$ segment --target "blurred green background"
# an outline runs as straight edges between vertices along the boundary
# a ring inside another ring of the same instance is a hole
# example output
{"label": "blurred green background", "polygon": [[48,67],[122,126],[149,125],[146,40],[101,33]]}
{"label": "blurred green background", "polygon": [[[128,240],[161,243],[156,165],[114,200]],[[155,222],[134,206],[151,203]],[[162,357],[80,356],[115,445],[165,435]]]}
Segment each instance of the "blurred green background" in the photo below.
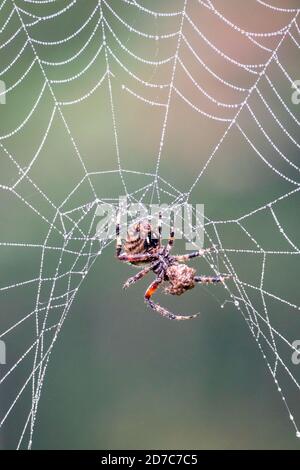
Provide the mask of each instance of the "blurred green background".
{"label": "blurred green background", "polygon": [[[1,139],[0,260],[1,266],[0,283],[1,333],[38,308],[39,326],[51,327],[61,320],[68,297],[66,293],[80,286],[51,354],[36,418],[33,449],[137,449],[192,449],[299,448],[299,442],[263,357],[242,315],[250,316],[243,302],[239,311],[231,302],[219,308],[230,297],[223,287],[198,288],[179,299],[158,295],[160,303],[175,311],[186,313],[202,312],[198,320],[173,324],[147,310],[142,298],[151,276],[124,293],[122,285],[135,269],[115,261],[112,243],[101,251],[91,224],[95,199],[114,201],[127,190],[131,193],[153,181],[166,108],[150,105],[132,95],[127,89],[148,100],[167,103],[169,87],[147,88],[126,72],[114,58],[113,53],[126,68],[146,82],[169,84],[175,60],[154,66],[135,59],[116,41],[111,28],[124,46],[137,55],[155,62],[175,55],[178,37],[154,39],[131,32],[111,11],[138,30],[156,36],[179,31],[181,16],[157,17],[124,2],[101,2],[107,48],[99,51],[103,38],[98,1],[80,0],[57,16],[52,16],[72,3],[60,0],[45,5],[16,1],[21,10],[6,21],[12,10],[12,1],[2,3],[1,25],[7,24],[1,35],[1,70],[7,68],[28,40],[27,31],[31,38],[18,60],[1,77],[8,90],[5,106],[0,107]],[[183,194],[189,190],[204,167],[205,171],[189,196],[191,203],[205,203],[205,215],[212,221],[236,219],[299,187],[298,170],[286,162],[268,141],[246,107],[239,114],[238,123],[271,166],[266,165],[234,125],[206,169],[206,163],[229,124],[217,121],[195,111],[173,90],[158,175]],[[255,244],[236,223],[217,224],[218,235],[240,281],[259,287],[264,251],[294,251],[277,227],[268,208],[242,221]],[[187,1],[187,13],[207,39],[236,61],[246,64],[265,64],[271,53],[253,43],[197,1]],[[269,32],[281,29],[289,23],[296,13],[271,10],[256,2],[218,1],[212,3],[226,18],[246,31]],[[267,254],[263,289],[299,306],[298,256]],[[205,64],[221,78],[244,89],[253,86],[258,76],[225,60],[197,35],[186,17],[183,26],[184,36]],[[180,42],[179,57],[197,83],[220,103],[241,103],[248,93],[233,89],[214,77],[196,59],[184,40]],[[0,447],[16,448],[32,404],[32,383],[30,379],[0,430]],[[247,102],[272,141],[296,166],[300,151],[272,117],[255,91]],[[187,76],[180,62],[176,64],[174,85],[190,102],[209,115],[232,119],[239,108],[222,107],[207,98]],[[0,366],[2,378],[36,339],[36,316],[31,315],[3,337],[7,347],[7,366]],[[34,347],[0,386],[0,414],[3,418],[33,370]],[[299,338],[299,311],[267,295],[265,299],[271,323],[289,342]],[[299,246],[299,197],[297,192],[275,205],[273,210],[293,243]],[[286,130],[297,140],[298,127],[264,76],[257,87]],[[298,120],[300,108],[291,103],[291,85],[274,60],[268,67],[266,75]],[[288,36],[279,49],[278,57],[293,79],[299,78],[299,51]],[[296,420],[300,418],[299,390],[280,364],[277,377]],[[182,11],[183,1],[140,1],[140,5],[159,12]],[[278,352],[297,381],[300,367],[291,363],[291,349],[278,339]],[[245,287],[250,303],[265,318],[264,304],[258,291]],[[81,98],[97,85],[109,65],[112,74],[86,99],[75,105],[57,104]],[[271,50],[275,49],[281,35],[255,38]],[[27,117],[46,82],[45,90],[27,123],[11,135]],[[203,259],[192,263],[201,274],[212,271]],[[175,191],[163,183],[160,187],[161,202],[173,201],[163,190]],[[45,351],[52,341],[55,328],[44,334]],[[21,447],[27,447],[30,427],[26,427]],[[212,225],[206,227],[211,240],[218,241]],[[284,1],[284,8],[297,8],[298,1]],[[255,250],[260,246],[263,251],[256,255],[235,250]],[[63,226],[71,235],[69,241],[62,238]],[[182,240],[175,246],[179,253],[186,249]],[[48,133],[47,128],[56,102],[57,107]],[[274,356],[266,351],[268,362],[274,366]],[[34,162],[30,164],[46,134],[46,138]],[[15,85],[32,63],[31,69],[19,84]],[[261,322],[261,328],[270,340],[270,332]],[[273,6],[283,6],[283,2],[273,0]],[[234,282],[229,289],[237,296]],[[226,269],[220,256],[220,271]],[[263,350],[268,351],[266,343],[261,339]],[[49,278],[61,276],[55,284]],[[150,192],[142,199],[149,203]],[[38,277],[44,278],[39,290]],[[294,24],[290,31],[297,36]],[[113,121],[117,131],[117,148]],[[29,26],[40,17],[45,19]]]}

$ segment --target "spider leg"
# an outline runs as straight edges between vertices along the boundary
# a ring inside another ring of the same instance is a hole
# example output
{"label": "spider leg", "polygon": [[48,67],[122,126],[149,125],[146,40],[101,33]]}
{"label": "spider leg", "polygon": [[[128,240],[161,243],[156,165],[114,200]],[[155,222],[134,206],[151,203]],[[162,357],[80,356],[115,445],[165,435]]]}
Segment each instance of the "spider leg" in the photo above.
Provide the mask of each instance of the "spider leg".
{"label": "spider leg", "polygon": [[167,253],[169,253],[174,245],[175,237],[175,233],[173,225],[171,225],[170,228],[170,232],[168,242],[166,249]]}
{"label": "spider leg", "polygon": [[159,246],[161,246],[162,236],[162,214],[160,210],[159,214],[158,227],[159,242]]}
{"label": "spider leg", "polygon": [[214,249],[212,247],[205,249],[201,249],[197,251],[181,255],[177,255],[173,257],[179,262],[184,262],[196,257],[204,256],[206,254],[212,251]]}
{"label": "spider leg", "polygon": [[152,245],[151,244],[152,236],[151,221],[149,220],[148,219],[149,227],[149,228],[146,239],[147,239],[148,246]]}
{"label": "spider leg", "polygon": [[204,284],[218,283],[223,282],[228,279],[232,278],[232,275],[224,274],[223,275],[213,276],[204,276],[206,275],[196,276],[194,278],[195,282],[201,283]]}
{"label": "spider leg", "polygon": [[152,296],[156,291],[159,287],[163,280],[162,278],[158,277],[151,284],[148,288],[145,294],[144,298],[147,305],[157,312],[162,316],[170,320],[187,320],[195,318],[200,314],[191,315],[189,316],[179,315],[175,314],[162,307],[158,304],[154,303],[151,298]]}
{"label": "spider leg", "polygon": [[120,255],[122,250],[122,242],[120,234],[120,212],[117,213],[116,224],[116,244],[115,253],[117,258],[119,258]]}
{"label": "spider leg", "polygon": [[155,267],[156,263],[154,263],[149,266],[146,267],[140,271],[134,276],[130,277],[125,283],[123,286],[123,289],[125,289],[129,287],[141,279],[145,276]]}
{"label": "spider leg", "polygon": [[117,258],[121,261],[132,263],[143,262],[152,262],[156,260],[157,260],[157,255],[153,254],[143,253],[145,254],[129,254],[123,253],[117,255]]}

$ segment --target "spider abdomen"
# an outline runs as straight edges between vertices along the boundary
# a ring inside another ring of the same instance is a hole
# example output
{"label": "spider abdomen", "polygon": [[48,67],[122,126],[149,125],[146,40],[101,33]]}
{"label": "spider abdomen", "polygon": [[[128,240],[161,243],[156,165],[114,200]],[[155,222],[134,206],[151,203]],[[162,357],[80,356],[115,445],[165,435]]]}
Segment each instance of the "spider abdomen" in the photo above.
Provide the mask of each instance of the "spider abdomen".
{"label": "spider abdomen", "polygon": [[[148,254],[155,253],[158,249],[158,240],[156,234],[152,230],[152,228],[148,221],[145,220],[134,225],[130,227],[128,231],[126,240],[124,244],[124,250],[127,255],[136,255],[150,253]],[[144,262],[131,262],[131,264],[136,265],[141,265],[146,263]]]}
{"label": "spider abdomen", "polygon": [[128,238],[125,242],[124,245],[124,249],[126,253],[131,254],[141,254],[145,252],[144,240],[140,239],[141,238],[135,239]]}

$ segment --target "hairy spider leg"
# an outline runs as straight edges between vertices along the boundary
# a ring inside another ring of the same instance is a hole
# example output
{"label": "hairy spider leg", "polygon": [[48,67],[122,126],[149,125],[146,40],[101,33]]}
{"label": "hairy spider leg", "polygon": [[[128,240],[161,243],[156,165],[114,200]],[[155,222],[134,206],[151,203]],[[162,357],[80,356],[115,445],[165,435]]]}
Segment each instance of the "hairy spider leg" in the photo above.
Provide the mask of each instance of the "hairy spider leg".
{"label": "hairy spider leg", "polygon": [[116,221],[116,248],[115,250],[116,256],[118,259],[120,255],[122,250],[122,242],[120,234],[120,213],[118,210]]}
{"label": "hairy spider leg", "polygon": [[122,261],[131,263],[144,262],[151,262],[157,260],[157,255],[155,254],[147,254],[149,253],[141,254],[129,254],[124,253],[117,255],[117,256],[120,261]]}
{"label": "hairy spider leg", "polygon": [[161,211],[159,212],[158,227],[159,242],[159,246],[161,246],[162,236],[162,215]]}
{"label": "hairy spider leg", "polygon": [[171,225],[170,228],[170,232],[168,242],[166,249],[167,253],[169,253],[174,245],[175,237],[175,233],[173,225]]}
{"label": "hairy spider leg", "polygon": [[181,255],[175,255],[174,258],[179,262],[184,262],[196,257],[204,256],[206,254],[212,251],[212,248],[208,248],[206,249],[201,249],[197,251]]}
{"label": "hairy spider leg", "polygon": [[125,289],[129,287],[141,279],[149,273],[158,263],[152,263],[151,265],[146,267],[137,273],[136,275],[129,278],[128,279],[123,286],[123,289]]}
{"label": "hairy spider leg", "polygon": [[232,276],[231,275],[223,274],[225,275],[211,276],[204,276],[206,275],[196,276],[194,278],[195,282],[201,283],[204,284],[218,283],[223,282],[228,279],[232,278]]}
{"label": "hairy spider leg", "polygon": [[187,316],[183,315],[178,315],[171,312],[164,308],[158,304],[154,303],[151,298],[152,296],[160,286],[163,280],[162,278],[156,278],[151,284],[148,288],[145,294],[144,298],[147,305],[162,316],[170,320],[178,320],[176,321],[187,320],[192,319],[197,317],[200,314],[191,315]]}
{"label": "hairy spider leg", "polygon": [[149,229],[147,235],[147,243],[149,247],[151,244],[152,236],[151,221],[152,220],[148,219]]}

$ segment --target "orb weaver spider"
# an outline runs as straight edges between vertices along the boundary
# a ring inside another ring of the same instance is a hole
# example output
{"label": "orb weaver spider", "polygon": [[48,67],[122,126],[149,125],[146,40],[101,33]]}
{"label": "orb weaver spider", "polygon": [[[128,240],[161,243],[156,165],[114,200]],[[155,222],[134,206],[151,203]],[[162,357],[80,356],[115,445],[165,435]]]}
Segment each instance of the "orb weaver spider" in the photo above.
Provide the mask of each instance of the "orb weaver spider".
{"label": "orb weaver spider", "polygon": [[156,275],[156,279],[152,282],[146,291],[144,297],[146,304],[161,315],[161,316],[171,320],[187,320],[195,318],[200,314],[186,315],[181,315],[175,314],[160,305],[153,302],[152,296],[157,290],[163,282],[168,282],[169,286],[165,288],[165,293],[173,295],[181,295],[187,291],[195,287],[196,283],[203,284],[211,284],[222,283],[226,280],[231,278],[232,276],[228,274],[214,276],[196,275],[196,270],[188,266],[184,263],[193,258],[203,256],[207,253],[211,252],[213,248],[203,249],[190,253],[179,255],[171,255],[171,251],[174,245],[175,235],[174,228],[170,226],[170,232],[168,241],[166,246],[162,245],[162,216],[159,212],[158,232],[157,236],[148,220],[144,220],[134,224],[129,228],[125,242],[123,247],[120,232],[120,215],[118,212],[116,224],[116,256],[119,261],[123,261],[135,266],[146,266],[134,276],[129,278],[125,283],[123,287],[125,289],[138,281],[152,271]]}

